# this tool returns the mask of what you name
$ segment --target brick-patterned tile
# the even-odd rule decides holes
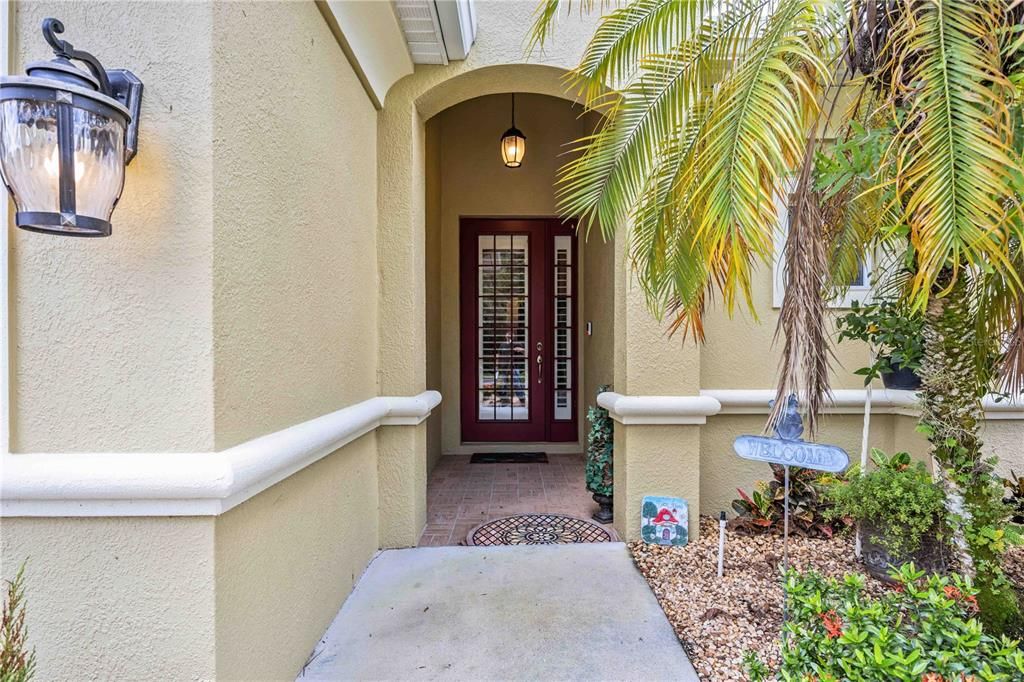
[[[469,456],[444,456],[428,477],[427,506],[427,524],[420,541],[420,546],[461,545],[465,543],[468,533],[482,523],[509,515],[528,513],[557,513],[588,519],[598,508],[585,488],[585,472],[584,457],[578,454],[548,455],[549,464],[469,464]]]

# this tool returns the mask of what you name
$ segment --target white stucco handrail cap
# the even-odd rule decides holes
[[[226,511],[337,450],[378,427],[394,425],[414,425],[422,423],[442,400],[438,391],[427,391],[411,397],[375,397],[217,452],[105,453],[37,453],[0,455],[0,516],[139,516],[216,515]]]
[[[767,414],[770,410],[768,403],[777,395],[775,389],[702,389],[700,395],[713,398],[721,402],[721,415],[740,414]],[[875,388],[871,391],[871,412],[877,414],[892,414],[908,416],[917,416],[919,412],[918,395],[915,391]],[[862,414],[868,397],[866,389],[835,389],[822,411],[827,414]],[[1018,401],[999,400],[993,395],[987,395],[981,403],[987,420],[1005,420],[1024,419],[1024,404]]]
[[[719,401],[710,396],[629,396],[613,392],[605,392],[598,395],[597,399],[598,405],[608,410],[610,416],[617,422],[628,425],[637,424],[705,424],[707,416],[717,414],[721,408]]]
[[[761,414],[770,412],[769,402],[776,397],[776,389],[702,389],[701,395],[715,398],[722,404],[721,414]],[[863,411],[866,400],[866,389],[837,389],[832,392],[831,399],[826,401],[824,411],[828,413],[854,413]],[[916,394],[912,391],[877,389],[872,391],[872,411],[891,411],[895,409],[910,409],[916,407]]]

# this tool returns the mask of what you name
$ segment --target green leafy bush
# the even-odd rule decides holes
[[[784,466],[770,464],[774,480],[758,482],[756,488],[749,495],[741,489],[736,489],[741,498],[732,501],[733,510],[737,513],[737,517],[730,521],[730,528],[742,533],[753,534],[782,531],[784,522]],[[790,532],[807,537],[832,537],[836,527],[843,519],[830,520],[827,515],[830,504],[822,495],[821,475],[814,470],[790,467]]]
[[[865,387],[874,379],[891,372],[897,367],[915,371],[920,368],[924,352],[923,319],[921,315],[910,312],[902,305],[892,300],[884,299],[865,305],[855,301],[851,305],[850,311],[836,319],[840,342],[844,340],[858,340],[867,342],[877,349],[877,358],[871,366],[855,370],[854,374],[863,375]]]
[[[856,465],[849,471],[846,479],[827,486],[823,495],[832,504],[824,514],[831,519],[845,518],[862,526],[862,530],[871,530],[870,540],[883,547],[893,556],[908,557],[918,550],[925,535],[941,534],[944,530],[945,495],[921,462],[911,464],[909,453],[901,452],[888,457],[881,450],[873,449],[870,456],[876,468],[863,474]]]
[[[784,629],[781,667],[776,678],[783,680],[831,682],[905,681],[910,682],[1005,682],[1024,679],[1024,654],[1015,640],[987,635],[976,616],[977,602],[973,585],[957,576],[926,575],[909,564],[893,574],[898,586],[878,599],[864,594],[863,576],[854,574],[841,581],[810,573],[803,575],[791,570],[785,579],[789,619]],[[764,665],[748,655],[748,673],[754,682],[770,679]]]
[[[589,491],[596,494],[610,497],[613,493],[613,424],[607,410],[595,404],[588,409],[587,418],[591,425],[587,438],[586,465],[586,484]],[[598,389],[597,394],[608,391],[610,387],[605,385]]]

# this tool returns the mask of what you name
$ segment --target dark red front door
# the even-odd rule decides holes
[[[467,442],[506,441],[573,441],[577,440],[576,403],[576,242],[573,229],[555,219],[464,219],[460,221],[461,373],[461,406],[462,440]]]

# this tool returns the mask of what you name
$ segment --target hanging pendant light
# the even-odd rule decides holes
[[[503,134],[501,140],[501,152],[504,164],[507,168],[517,168],[521,166],[522,160],[525,154],[525,145],[526,137],[520,130],[515,127],[515,95],[513,92],[512,97],[512,127]]]

